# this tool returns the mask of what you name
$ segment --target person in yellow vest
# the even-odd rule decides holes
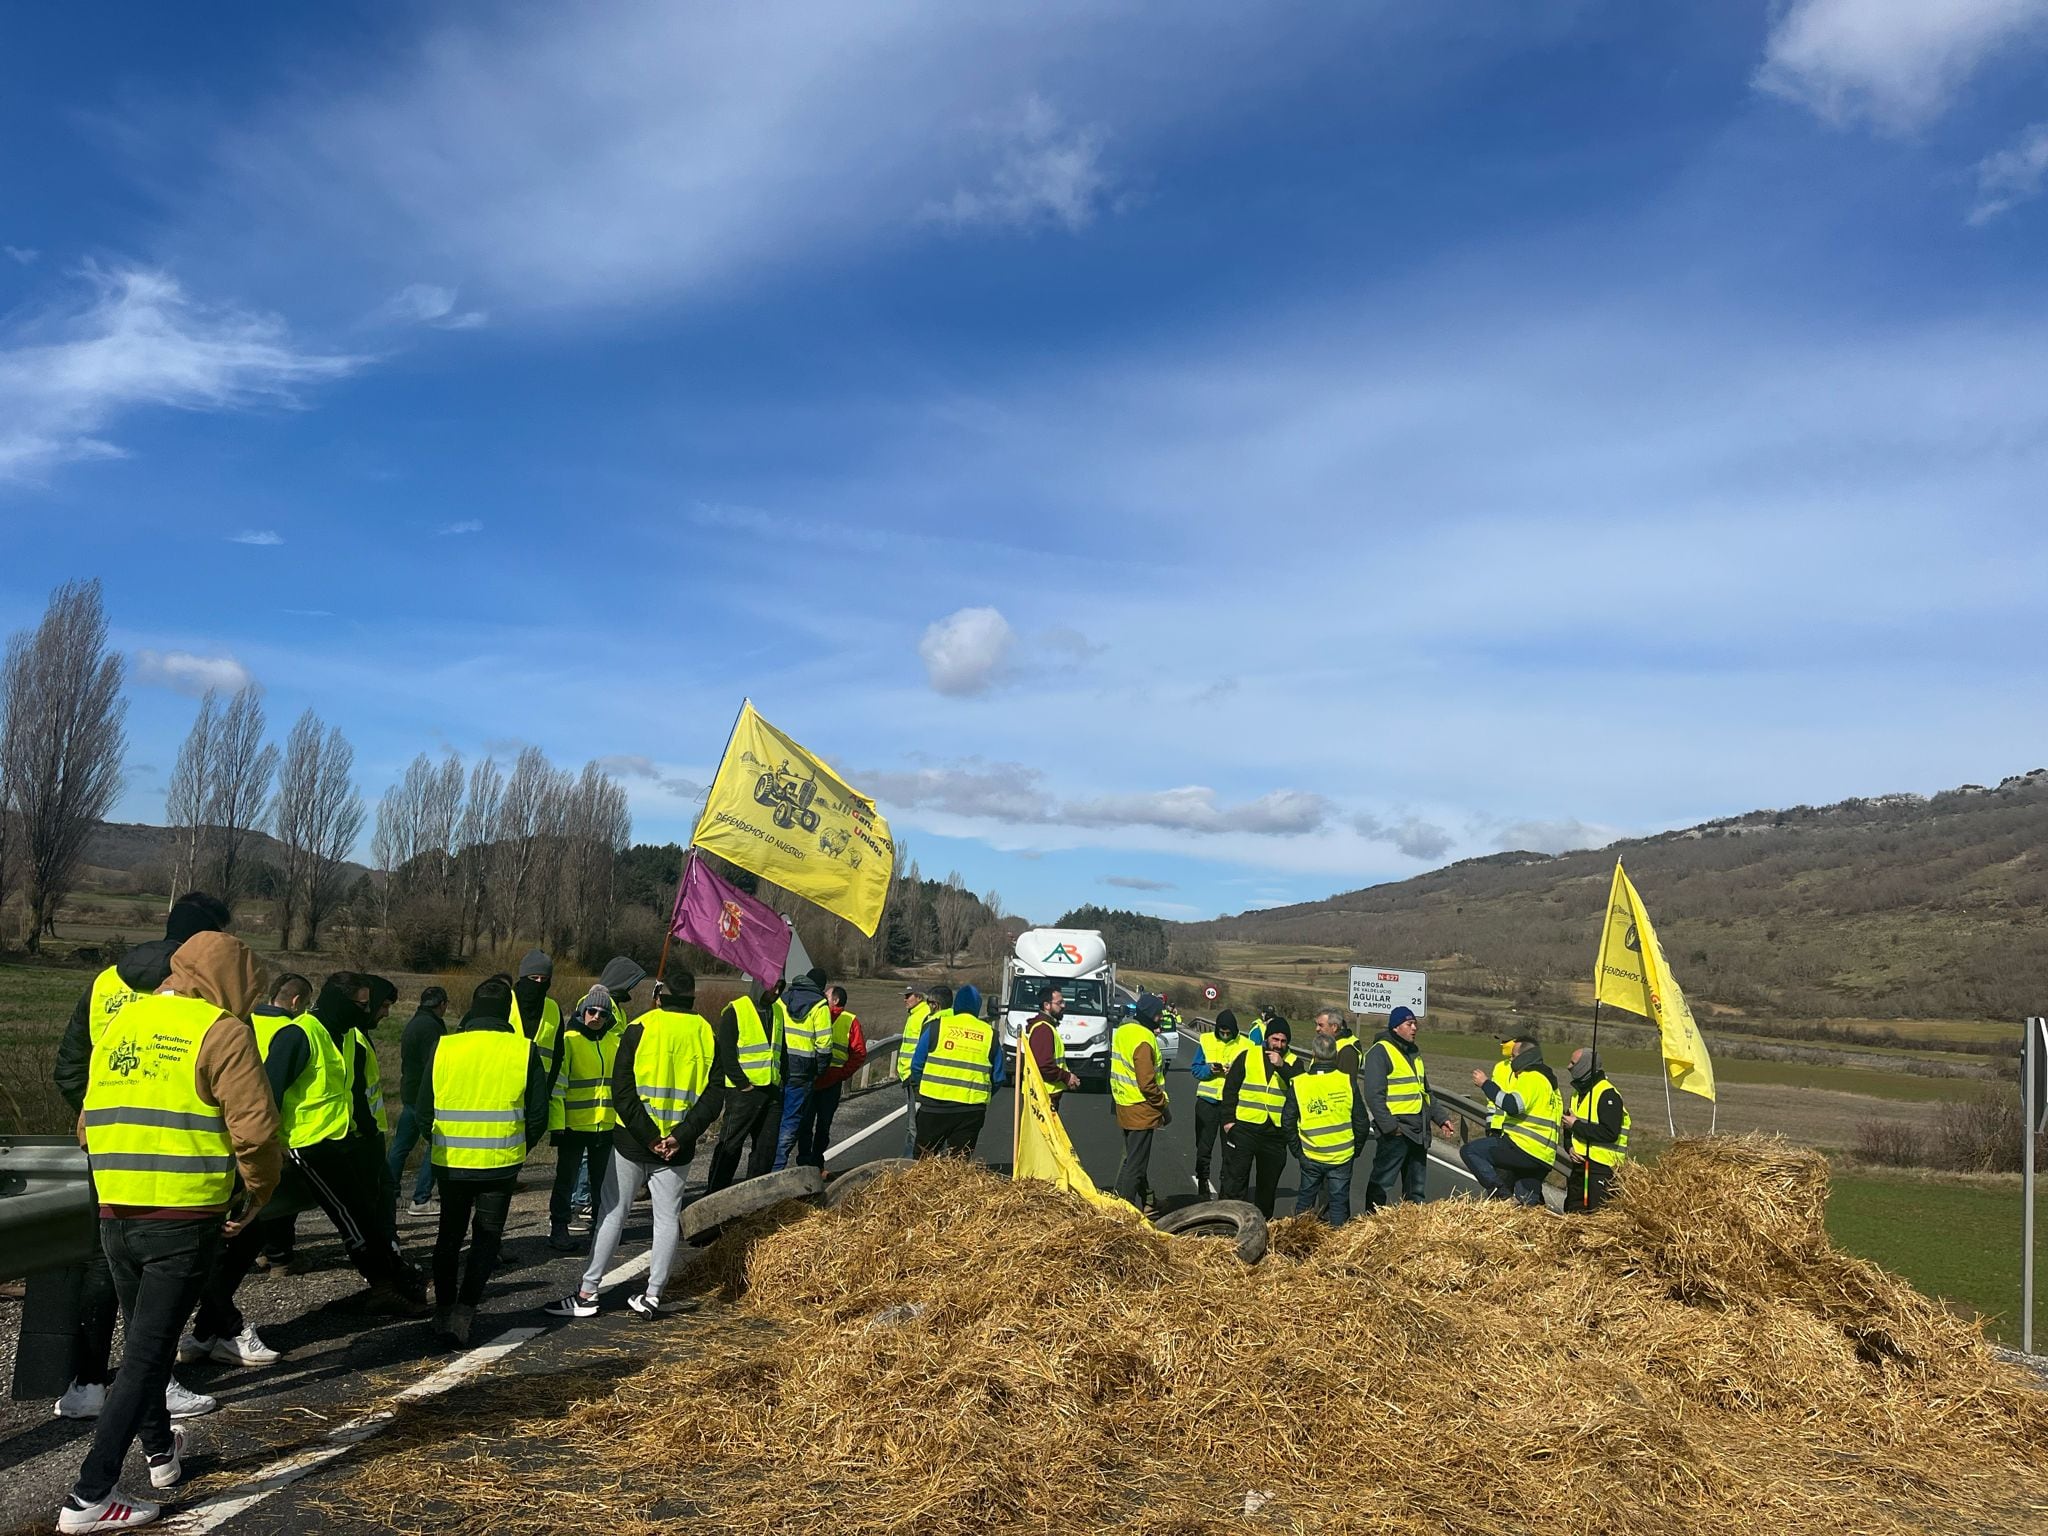
[[[1494,1063],[1489,1072],[1490,1079],[1504,1091],[1510,1086],[1513,1073],[1512,1058],[1516,1043],[1510,1039],[1501,1042],[1499,1059]],[[1495,1102],[1490,1108],[1486,1122],[1488,1134],[1499,1133],[1505,1117]]]
[[[1427,1080],[1426,1065],[1417,1043],[1420,1020],[1408,1007],[1399,1006],[1390,1011],[1387,1028],[1366,1051],[1360,1067],[1361,1092],[1377,1141],[1365,1205],[1368,1211],[1391,1205],[1398,1199],[1419,1203],[1425,1198],[1430,1127],[1448,1140],[1456,1129],[1450,1115],[1438,1113]]]
[[[430,1044],[414,1109],[428,1141],[442,1195],[433,1263],[436,1338],[449,1348],[468,1344],[486,1284],[500,1254],[509,1209],[523,1161],[547,1130],[549,1087],[546,1069],[537,1046],[511,1024],[512,979],[499,973],[477,984],[463,1019]]]
[[[1626,1156],[1632,1122],[1620,1092],[1608,1079],[1596,1052],[1581,1047],[1570,1057],[1569,1072],[1573,1093],[1571,1104],[1562,1117],[1571,1155],[1577,1166],[1567,1182],[1565,1211],[1588,1213],[1604,1205],[1616,1173]]]
[[[153,1489],[171,1489],[184,1479],[185,1430],[170,1419],[164,1398],[182,1328],[225,1235],[239,1234],[266,1203],[280,1176],[279,1120],[247,1018],[261,992],[261,968],[245,943],[210,931],[181,943],[158,990],[129,1000],[103,1025],[93,1046],[79,1129],[94,1176],[101,1246],[117,1289],[124,1326],[123,1354],[77,1480],[59,1508],[59,1532],[120,1530],[153,1522],[160,1507],[121,1491],[117,1482],[130,1446],[140,1439]]]
[[[826,987],[827,1002],[831,1012],[831,1063],[817,1077],[800,1122],[795,1162],[823,1170],[826,1151],[830,1144],[832,1124],[843,1095],[844,1083],[866,1063],[868,1051],[863,1025],[851,1009],[845,987],[836,984]]]
[[[667,984],[657,984],[654,1007],[627,1026],[620,1041],[613,1077],[613,1106],[619,1122],[613,1133],[612,1162],[589,1262],[577,1290],[545,1309],[551,1315],[584,1318],[599,1311],[599,1286],[619,1247],[627,1215],[643,1187],[650,1192],[655,1233],[646,1286],[627,1298],[628,1309],[650,1320],[673,1311],[696,1311],[696,1303],[665,1304],[663,1295],[679,1245],[686,1172],[699,1140],[721,1111],[724,1094],[716,1063],[717,1050],[713,1025],[695,1010],[695,978],[684,971]]]
[[[297,973],[287,973],[277,977],[271,985],[269,1000],[255,1006],[250,1020],[257,1033],[260,1049],[265,1039],[266,1019],[292,1019],[306,1012],[314,997],[310,979]],[[305,1272],[312,1266],[298,1256],[296,1249],[296,1220],[295,1216],[264,1222],[265,1242],[255,1261],[257,1270],[273,1274],[296,1274]]]
[[[1300,1065],[1291,1050],[1291,1032],[1284,1018],[1261,1016],[1262,1043],[1234,1058],[1225,1076],[1221,1099],[1223,1151],[1221,1197],[1230,1200],[1251,1200],[1265,1216],[1273,1216],[1280,1178],[1285,1168],[1287,1141],[1283,1128],[1289,1080]]]
[[[1080,1078],[1065,1066],[1065,1047],[1060,1028],[1065,1009],[1063,991],[1055,985],[1044,993],[1038,1011],[1021,1027],[1019,1049],[1030,1053],[1046,1085],[1054,1113],[1059,1113],[1068,1090],[1078,1088]]]
[[[526,953],[520,962],[518,975],[513,984],[514,1001],[511,1021],[539,1050],[551,1083],[558,1065],[562,1022],[560,1007],[549,994],[553,973],[552,958],[543,950],[536,948]]]
[[[596,984],[580,1000],[563,1030],[561,1055],[550,1093],[548,1130],[558,1155],[549,1206],[550,1224],[549,1246],[559,1251],[576,1251],[582,1246],[576,1239],[590,1231],[590,1222],[579,1220],[572,1229],[572,1195],[582,1175],[595,1195],[601,1195],[615,1123],[610,1084],[620,1035],[614,1000],[603,984]]]
[[[978,989],[968,984],[956,990],[938,983],[928,993],[933,1007],[913,1060],[913,1079],[919,1087],[916,1154],[919,1158],[943,1155],[972,1156],[995,1088],[1007,1081],[997,1026],[979,1017],[981,1000]]]
[[[1216,1185],[1210,1176],[1214,1148],[1224,1121],[1222,1103],[1225,1081],[1233,1064],[1245,1053],[1259,1048],[1262,1037],[1256,1029],[1248,1036],[1240,1032],[1235,1012],[1227,1008],[1218,1012],[1211,1028],[1198,1036],[1189,1072],[1196,1083],[1194,1176],[1200,1199],[1209,1200],[1217,1197]]]
[[[1543,1186],[1561,1151],[1563,1101],[1552,1070],[1543,1062],[1540,1045],[1531,1031],[1513,1036],[1512,1074],[1505,1089],[1485,1069],[1473,1069],[1473,1083],[1504,1117],[1500,1132],[1466,1143],[1460,1150],[1464,1161],[1488,1198],[1512,1198],[1519,1204],[1542,1204]]]
[[[1341,1061],[1335,1036],[1319,1030],[1311,1039],[1310,1056],[1288,1081],[1288,1096],[1283,1109],[1283,1133],[1296,1143],[1301,1164],[1295,1214],[1306,1214],[1324,1202],[1324,1221],[1335,1228],[1349,1221],[1352,1166],[1355,1155],[1354,1107],[1355,1095],[1354,1075]]]
[[[399,995],[397,986],[381,975],[371,974],[364,976],[370,992],[363,1021],[358,1026],[352,1072],[362,1076],[363,1096],[369,1119],[357,1152],[365,1159],[365,1177],[376,1180],[384,1196],[378,1207],[388,1232],[395,1237],[397,1183],[389,1167],[388,1150],[391,1122],[374,1035],[395,1005]]]
[[[129,948],[116,963],[101,970],[78,997],[59,1041],[53,1072],[54,1083],[74,1114],[83,1108],[93,1044],[120,1007],[135,996],[154,992],[168,976],[172,955],[190,936],[226,929],[231,919],[226,904],[204,892],[189,892],[173,902],[166,919],[164,938]],[[79,1323],[74,1337],[71,1382],[54,1407],[58,1417],[92,1419],[101,1411],[112,1375],[111,1348],[119,1304],[104,1254],[96,1249],[83,1267],[79,1282]],[[218,1407],[214,1399],[187,1390],[173,1378],[168,1389],[175,1417],[197,1416]]]
[[[897,1077],[904,1090],[905,1102],[905,1134],[903,1156],[912,1157],[915,1153],[917,1090],[912,1080],[911,1066],[926,1021],[931,1011],[921,987],[915,984],[904,987],[905,1020],[896,1060]]]
[[[1114,1186],[1116,1194],[1143,1211],[1152,1207],[1149,1167],[1154,1134],[1171,1123],[1171,1111],[1164,1079],[1164,1054],[1156,1028],[1166,1004],[1160,997],[1146,992],[1138,998],[1133,1017],[1118,1024],[1111,1037],[1110,1084],[1115,1117],[1123,1136],[1123,1156]]]
[[[774,987],[758,998],[742,993],[720,1011],[714,1030],[716,1054],[714,1072],[724,1087],[719,1139],[712,1155],[706,1186],[708,1194],[729,1186],[738,1175],[745,1156],[747,1178],[771,1172],[782,1111],[782,1054]]]
[[[815,967],[789,982],[776,1004],[784,1045],[783,1109],[773,1169],[784,1169],[795,1157],[800,1127],[818,1079],[830,1068],[833,1053],[832,1018],[825,990],[829,978],[823,969]]]

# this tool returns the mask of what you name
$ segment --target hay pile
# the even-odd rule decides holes
[[[1976,1330],[1877,1269],[1829,1248],[1821,1224],[1827,1165],[1818,1155],[1767,1138],[1680,1143],[1655,1168],[1630,1168],[1614,1208],[1588,1220],[1461,1200],[1398,1210],[1336,1231],[1288,1220],[1267,1263],[1248,1271],[1222,1242],[1167,1238],[1097,1216],[1069,1198],[954,1164],[923,1164],[845,1203],[727,1236],[715,1257],[750,1326],[678,1325],[675,1356],[576,1409],[568,1425],[585,1500],[601,1483],[610,1530],[879,1533],[1074,1532],[1710,1533],[2048,1531],[2039,1470],[2048,1451],[2048,1399],[1990,1356]],[[503,1489],[486,1523],[496,1532],[559,1527],[531,1487]]]

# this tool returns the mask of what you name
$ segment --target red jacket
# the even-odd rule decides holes
[[[830,1069],[817,1078],[813,1089],[823,1089],[844,1081],[863,1065],[868,1053],[861,1021],[848,1010],[833,1009],[832,1014],[835,1023],[843,1010],[848,1014],[850,1021],[848,1028],[849,1040],[848,1058],[844,1064]]]

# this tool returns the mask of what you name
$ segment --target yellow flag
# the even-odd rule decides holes
[[[1597,1000],[1626,1010],[1658,1024],[1667,1074],[1672,1087],[1713,1100],[1716,1096],[1712,1066],[1704,1040],[1682,991],[1672,973],[1640,897],[1617,860],[1596,966],[1595,991]]]
[[[1081,1165],[1058,1116],[1034,1057],[1027,1048],[1016,1053],[1020,1061],[1021,1101],[1018,1147],[1012,1178],[1042,1180],[1075,1193],[1102,1210],[1128,1216],[1137,1214],[1127,1201],[1100,1192]]]
[[[868,798],[857,793],[820,760],[761,718],[748,700],[743,707],[691,842],[824,907],[872,936],[878,926],[895,863],[889,827]]]

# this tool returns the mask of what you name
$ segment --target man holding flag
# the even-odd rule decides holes
[[[1666,1071],[1667,1115],[1676,1134],[1675,1118],[1670,1111],[1670,1092],[1673,1088],[1714,1101],[1716,1097],[1713,1069],[1704,1040],[1637,891],[1617,859],[1596,963],[1595,984],[1594,1047],[1597,1051],[1599,1011],[1602,1005],[1614,1005],[1657,1024]]]

